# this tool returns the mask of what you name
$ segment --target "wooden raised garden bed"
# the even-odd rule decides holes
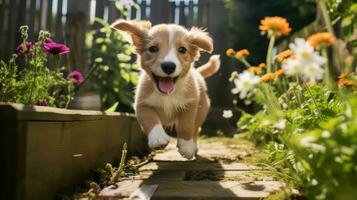
[[[99,168],[103,168],[106,163],[119,160],[123,144],[127,141],[129,154],[146,154],[147,150],[146,139],[133,115],[118,113],[109,113],[93,111],[67,110],[47,107],[27,106],[20,104],[8,104],[0,103],[0,135],[1,157],[1,176],[2,182],[0,199],[47,199],[60,198],[62,194],[73,191],[77,186],[89,177],[90,173]]]

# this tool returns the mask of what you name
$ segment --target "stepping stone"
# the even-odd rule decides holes
[[[142,180],[125,180],[127,181],[122,181],[117,183],[114,185],[106,187],[98,194],[99,199],[110,199],[110,197],[129,197],[132,193],[138,189],[143,182]]]
[[[242,184],[232,181],[221,182],[209,181],[184,181],[175,183],[169,182],[164,184],[160,184],[153,196],[152,200],[157,199],[247,199],[252,200],[264,198],[277,191],[282,187],[281,183],[274,181],[259,181],[248,184]]]
[[[262,170],[265,168],[245,164],[241,163],[219,164],[221,163],[204,163],[192,161],[190,162],[153,162],[149,163],[146,165],[139,168],[139,171],[143,171],[164,170],[174,171],[195,170],[233,170],[237,171],[256,170]]]
[[[279,190],[282,186],[282,184],[276,181],[257,181],[245,184],[243,184],[233,181],[220,181],[222,182],[214,181],[168,181],[164,182],[160,182],[151,199],[193,199],[191,198],[200,199],[257,199],[257,200],[268,196]],[[149,185],[155,185],[154,183],[139,181],[123,181],[119,183],[118,182],[116,187],[110,186],[103,189],[100,193],[97,199],[115,199],[128,197],[138,190],[142,184]]]

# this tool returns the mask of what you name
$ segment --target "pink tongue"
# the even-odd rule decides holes
[[[173,79],[171,78],[161,78],[163,79],[159,80],[159,84],[158,85],[161,92],[165,93],[169,93],[173,90],[174,86]]]

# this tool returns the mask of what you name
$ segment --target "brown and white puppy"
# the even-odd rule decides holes
[[[151,27],[151,23],[147,21],[133,21],[119,20],[112,24],[112,27],[120,31],[124,31],[130,34],[133,44],[138,55],[138,62],[143,70],[137,88],[135,100],[135,109],[138,120],[144,131],[148,136],[148,144],[150,148],[159,148],[165,147],[168,143],[170,138],[164,130],[165,126],[175,126],[178,138],[177,146],[180,154],[187,159],[191,159],[197,152],[197,138],[199,134],[199,130],[205,119],[210,106],[210,101],[206,92],[207,90],[204,78],[212,75],[218,71],[220,64],[220,60],[218,55],[211,56],[209,62],[195,70],[193,66],[195,61],[197,61],[200,55],[200,51],[213,52],[213,43],[212,39],[207,32],[197,28],[193,28],[188,30],[178,25],[172,24],[161,24]]]

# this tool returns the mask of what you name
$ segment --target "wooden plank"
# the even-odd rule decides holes
[[[0,45],[1,47],[5,47],[5,43],[6,39],[5,38],[7,34],[6,35],[5,28],[5,21],[6,19],[5,15],[7,14],[6,9],[6,1],[4,1],[0,6]],[[6,53],[8,53],[3,49],[5,48],[0,48],[0,58],[4,58]]]
[[[74,110],[61,109],[57,108],[37,106],[26,106],[22,104],[8,103],[0,103],[0,120],[4,119],[15,118],[25,120],[31,120],[54,121],[85,121],[103,119],[114,119],[123,117],[123,116],[135,119],[133,114],[124,113],[120,113],[110,112],[110,113],[99,111]]]
[[[188,6],[188,13],[186,26],[188,27],[192,27],[194,23],[194,2],[191,0],[190,0]]]
[[[116,7],[115,5],[115,1],[109,1],[108,4],[108,23],[112,24],[110,23],[112,23],[119,18],[120,14],[120,13]]]
[[[24,199],[24,184],[22,184],[25,176],[25,155],[24,144],[26,140],[26,136],[22,135],[23,125],[23,121],[19,121],[14,118],[0,120],[1,133],[0,136],[0,162],[2,165],[0,172],[0,176],[5,184],[0,189],[0,199]],[[12,115],[8,116],[12,118]]]
[[[146,0],[143,0],[141,4],[140,5],[141,16],[141,20],[146,20],[147,19],[147,15],[146,10],[147,6],[146,2],[147,4]]]
[[[169,2],[168,7],[168,19],[166,23],[174,23],[175,21],[175,9],[176,7],[175,2]]]
[[[166,22],[170,19],[169,18],[168,12],[164,12],[162,11],[166,9],[169,7],[169,3],[168,0],[162,0],[158,1],[151,1],[151,12],[150,20],[153,24],[168,23]]]
[[[53,17],[52,8],[53,4],[53,0],[48,0],[47,15],[46,13],[47,17],[47,21],[46,26],[47,30],[50,30],[52,33],[52,30],[54,30],[52,26],[53,22],[52,24]]]
[[[28,11],[29,15],[28,21],[27,23],[29,27],[29,35],[33,36],[35,33],[35,24],[36,8],[36,0],[30,0],[30,6]],[[33,39],[32,37],[31,39]]]
[[[103,1],[105,0],[99,0],[101,1],[96,1],[96,4],[95,17],[103,19],[104,13],[104,8],[106,4],[105,5],[106,1],[107,0]],[[97,23],[95,23],[93,27],[94,29],[98,29],[101,28],[101,25]]]
[[[10,11],[8,17],[8,27],[6,44],[4,50],[5,48],[5,54],[6,52],[10,53],[10,55],[15,52],[16,46],[16,36],[18,36],[18,33],[16,25],[18,24],[16,23],[17,17],[17,13],[12,11],[17,10],[17,6],[18,0],[11,0],[9,3],[9,9]]]
[[[186,21],[185,10],[185,2],[183,1],[181,1],[179,5],[179,24],[183,26],[186,26],[187,20]]]
[[[63,32],[62,15],[62,7],[63,1],[57,1],[57,9],[55,17],[54,32],[54,36],[53,38],[58,41],[62,41],[63,39]]]
[[[68,4],[67,18],[66,29],[66,43],[71,49],[69,58],[70,66],[75,66],[76,69],[83,72],[87,72],[88,70],[87,62],[86,57],[87,59],[85,48],[85,40],[87,29],[88,31],[89,23],[90,0],[82,0],[80,1],[69,1]]]
[[[39,28],[40,30],[44,30],[46,29],[47,21],[51,18],[50,16],[52,15],[48,15],[48,14],[47,10],[48,12],[49,2],[51,0],[42,0],[41,2],[40,11],[39,24]]]

